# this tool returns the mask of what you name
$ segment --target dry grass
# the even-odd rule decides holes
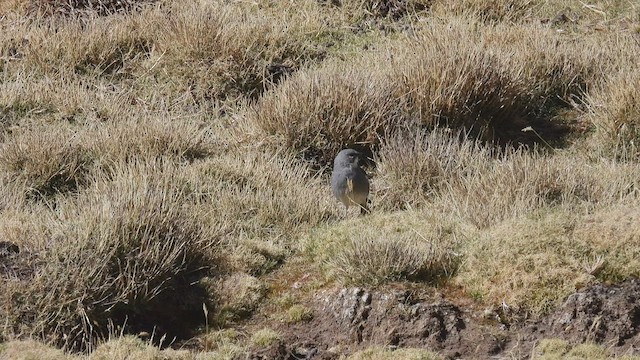
[[[75,133],[69,129],[62,129],[58,131],[53,131],[49,128],[45,129],[39,129],[27,130],[13,136],[10,142],[5,142],[0,150],[0,167],[10,182],[14,182],[24,187],[24,192],[27,197],[45,197],[60,192],[75,191],[79,187],[87,183],[86,178],[88,174],[93,157],[89,149],[83,147]]]
[[[364,221],[352,220],[314,232],[303,243],[304,250],[313,260],[325,263],[325,272],[329,278],[334,278],[346,284],[367,285],[376,285],[390,281],[407,280],[436,284],[452,276],[456,272],[459,260],[456,250],[464,235],[464,226],[452,219],[447,219],[421,212],[403,214],[373,215]]]
[[[299,72],[284,83],[266,94],[245,116],[251,125],[279,138],[284,145],[318,156],[321,162],[327,163],[335,152],[345,146],[375,147],[382,139],[398,130],[415,130],[421,127],[433,128],[438,125],[467,130],[485,140],[530,143],[539,141],[540,132],[548,141],[560,139],[565,130],[563,123],[554,120],[552,116],[562,109],[566,110],[593,84],[603,77],[603,68],[597,64],[607,63],[606,68],[615,69],[622,61],[611,54],[610,48],[617,47],[618,43],[590,39],[569,39],[552,30],[537,26],[486,25],[476,21],[455,18],[447,21],[435,21],[415,26],[412,36],[402,36],[392,42],[378,45],[375,51],[343,61],[331,61],[320,67]],[[539,134],[521,132],[528,126],[533,126]]]
[[[631,207],[606,207],[592,215],[583,215],[565,210],[543,210],[534,215],[504,222],[492,228],[479,232],[473,241],[466,243],[462,250],[465,259],[457,277],[458,281],[464,285],[472,295],[494,304],[503,304],[517,310],[525,310],[537,315],[551,310],[573,292],[598,281],[617,281],[638,276],[638,240],[636,211]]]
[[[640,140],[640,100],[639,96],[640,90],[640,67],[636,66],[630,69],[622,70],[610,78],[600,88],[589,94],[587,101],[587,112],[585,116],[595,129],[590,144],[591,148],[601,155],[609,157],[637,160],[640,155],[638,144]]]
[[[376,204],[386,210],[412,208],[423,205],[438,194],[448,189],[454,180],[459,180],[473,173],[472,169],[478,169],[492,160],[492,156],[495,151],[490,147],[483,146],[479,141],[465,141],[466,134],[461,132],[455,132],[450,129],[437,129],[433,131],[420,131],[415,134],[409,133],[398,133],[386,139],[380,147],[376,161]]]
[[[219,295],[216,311],[221,313],[215,317],[219,323],[224,325],[224,322],[238,319],[250,315],[258,306],[261,300],[265,297],[267,290],[265,284],[258,279],[245,273],[237,273],[223,279],[220,284],[216,284],[215,292]]]
[[[276,332],[271,329],[266,328],[256,331],[251,337],[250,341],[254,346],[261,347],[267,347],[281,340],[281,336]]]
[[[398,358],[409,360],[437,360],[442,358],[437,354],[427,350],[421,349],[406,348],[395,350],[390,350],[379,347],[372,347],[359,351],[351,355],[346,359],[351,360],[381,360],[400,359]]]
[[[480,160],[468,175],[452,181],[441,195],[439,206],[447,207],[459,216],[466,218],[476,225],[482,227],[491,225],[506,219],[523,215],[540,208],[550,206],[558,206],[566,208],[576,207],[585,211],[598,207],[636,198],[638,194],[637,174],[640,169],[635,163],[627,165],[608,162],[592,163],[580,156],[557,155],[553,157],[516,151],[494,160],[484,162]]]
[[[293,14],[268,7],[239,3],[232,4],[193,2],[178,2],[148,8],[138,12],[86,19],[85,18],[54,21],[39,18],[28,21],[3,21],[0,52],[9,61],[1,64],[8,72],[27,72],[23,77],[40,76],[64,77],[68,81],[79,81],[90,86],[103,79],[112,86],[118,83],[135,102],[156,102],[158,96],[185,99],[204,107],[208,101],[235,100],[240,97],[254,97],[284,76],[307,62],[322,58],[326,50],[325,44],[332,36],[334,24],[319,9],[315,2],[305,1]]]
[[[566,359],[603,359],[614,359],[635,360],[639,358],[638,356],[631,356],[627,355],[621,356],[611,356],[606,348],[597,344],[587,343],[573,346],[564,340],[558,339],[543,339],[535,349],[535,353],[530,357],[533,359],[545,360]]]
[[[638,276],[638,223],[638,65],[639,8],[627,1],[611,0],[582,4],[559,1],[393,1],[345,0],[340,4],[311,0],[113,2],[0,0],[0,239],[19,246],[20,254],[0,258],[0,314],[2,318],[0,358],[79,358],[34,343],[9,340],[34,338],[70,349],[96,349],[90,357],[231,359],[246,355],[248,334],[231,338],[216,331],[204,336],[204,352],[164,352],[126,335],[156,329],[156,343],[164,335],[188,338],[209,326],[232,326],[264,311],[278,293],[274,270],[294,262],[301,273],[318,271],[308,260],[320,261],[323,274],[310,288],[342,284],[380,285],[392,281],[409,281],[430,287],[448,281],[462,285],[466,294],[489,306],[504,304],[528,314],[544,314],[576,288]],[[343,218],[330,192],[325,169],[337,151],[349,145],[364,150],[376,160],[371,169],[373,215],[361,218]],[[306,289],[278,309],[289,322],[307,321],[312,313],[303,306]],[[431,358],[433,354],[410,350],[371,349],[352,355],[356,358]]]
[[[45,219],[46,231],[39,236],[46,238],[46,247],[36,249],[39,260],[34,273],[30,279],[4,279],[3,315],[12,325],[7,330],[14,334],[46,334],[51,341],[74,348],[88,347],[97,337],[106,336],[103,332],[111,322],[119,326],[125,325],[127,318],[139,327],[150,321],[178,334],[199,321],[200,313],[194,314],[193,307],[208,301],[193,283],[203,272],[215,267],[214,253],[217,240],[197,223],[194,214],[187,215],[184,203],[187,195],[176,177],[178,169],[158,163],[139,165],[117,170],[112,181],[97,180],[91,188],[76,199],[69,199],[59,204],[57,210]]]
[[[379,61],[375,58],[368,61],[373,68],[361,68],[351,63],[331,62],[320,69],[301,71],[272,91],[266,94],[248,114],[250,120],[267,134],[282,137],[285,145],[295,149],[305,150],[311,153],[318,152],[322,161],[326,163],[343,147],[356,144],[370,144],[376,142],[378,134],[407,122],[406,104],[395,97],[395,84],[380,71],[374,71]]]

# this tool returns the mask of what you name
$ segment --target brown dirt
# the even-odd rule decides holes
[[[271,324],[282,336],[282,340],[268,348],[255,350],[251,355],[250,359],[335,359],[370,346],[405,347],[425,348],[439,353],[448,359],[503,358],[529,358],[535,345],[541,340],[547,338],[563,339],[575,344],[590,342],[606,345],[611,354],[640,354],[635,348],[640,347],[640,280],[631,280],[618,285],[598,285],[571,295],[562,306],[543,318],[524,322],[509,326],[501,321],[497,313],[468,306],[460,307],[437,293],[421,294],[407,290],[369,290],[362,288],[347,288],[328,290],[315,294],[307,305],[313,310],[314,316],[311,321],[294,324]]]

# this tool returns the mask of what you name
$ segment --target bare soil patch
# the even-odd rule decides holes
[[[313,319],[307,322],[276,325],[282,339],[266,348],[253,350],[250,359],[335,359],[372,346],[382,346],[390,349],[403,348],[426,348],[439,354],[448,359],[464,359],[498,357],[529,359],[542,339],[562,339],[574,345],[590,342],[608,347],[610,355],[637,355],[636,347],[640,344],[640,280],[631,280],[617,285],[599,285],[574,293],[555,311],[539,319],[523,321],[509,326],[496,313],[464,305],[459,306],[439,294],[420,294],[407,290],[369,290],[362,288],[345,288],[328,290],[316,294],[308,304],[313,310]]]

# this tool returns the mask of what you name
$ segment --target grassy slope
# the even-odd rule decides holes
[[[0,1],[0,239],[20,246],[20,255],[0,257],[0,318],[6,319],[0,331],[0,357],[74,357],[36,343],[12,340],[34,337],[65,348],[96,349],[90,357],[181,358],[222,358],[277,340],[278,334],[268,329],[242,337],[231,328],[256,312],[292,323],[309,317],[303,297],[317,288],[352,284],[373,286],[406,280],[427,287],[452,284],[483,307],[506,304],[520,314],[543,315],[574,290],[599,282],[615,282],[638,276],[638,241],[640,80],[639,53],[640,9],[625,1],[604,1],[585,6],[558,1],[407,1],[401,8],[384,1],[345,1],[341,7],[315,1],[262,0],[254,2],[167,1],[126,8],[85,9],[72,16],[55,1]],[[345,218],[327,189],[328,167],[335,152],[352,145],[372,155],[373,216]],[[187,338],[198,335],[201,352],[161,352],[116,330],[128,320],[127,333],[158,331]],[[291,295],[282,284],[302,277],[312,278],[300,294]],[[386,358],[385,350],[371,349],[352,358]],[[407,350],[407,357],[432,358],[433,354]]]

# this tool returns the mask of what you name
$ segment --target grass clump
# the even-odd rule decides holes
[[[447,129],[436,129],[432,131],[420,131],[414,134],[397,133],[385,140],[382,144],[377,154],[376,165],[376,189],[377,205],[382,206],[386,209],[395,209],[412,208],[423,205],[436,195],[444,191],[454,182],[472,173],[471,169],[477,169],[487,162],[491,161],[493,152],[490,147],[482,146],[480,142],[468,141],[463,141],[465,134]]]
[[[267,347],[271,345],[280,341],[282,337],[278,333],[271,329],[265,328],[256,331],[251,335],[250,341],[254,346],[261,347]]]
[[[168,23],[166,14],[158,18],[159,26],[165,27],[164,36],[158,39],[158,52],[153,58],[161,61],[161,68],[169,71],[153,71],[161,84],[165,73],[170,73],[172,82],[178,87],[174,90],[191,92],[197,101],[212,99],[235,99],[239,97],[254,98],[285,76],[307,63],[323,59],[324,53],[322,34],[329,32],[330,23],[322,14],[316,2],[302,1],[294,9],[282,7],[275,2],[271,7],[258,4],[184,3],[174,3]],[[319,34],[316,38],[307,34]]]
[[[298,232],[319,224],[334,215],[331,199],[326,196],[326,183],[312,172],[308,165],[288,154],[278,153],[265,149],[248,149],[244,153],[230,152],[211,157],[194,165],[190,176],[193,188],[200,196],[200,203],[211,211],[211,218],[218,219],[224,227],[223,231],[240,234],[230,245],[239,247],[233,253],[240,254],[254,254],[258,257],[262,257],[264,261],[257,261],[268,267],[245,267],[243,271],[259,274],[269,267],[269,261],[280,262],[294,243]],[[242,256],[240,262],[245,263],[246,258]],[[236,221],[240,218],[246,219],[240,223]],[[249,260],[248,265],[255,263]]]
[[[587,343],[575,345],[571,345],[567,341],[559,339],[543,339],[534,350],[534,354],[532,355],[532,359],[546,360],[565,359],[577,360],[582,359],[627,359],[629,360],[638,359],[638,356],[614,356],[604,347],[600,345],[591,343]]]
[[[571,349],[571,345],[566,340],[558,339],[544,339],[536,346],[536,352],[541,356],[533,358],[551,359],[556,358],[560,359],[564,355]]]
[[[224,279],[216,290],[218,298],[218,310],[221,314],[217,316],[218,321],[231,320],[236,320],[243,317],[246,317],[252,313],[266,294],[267,288],[259,279],[244,273],[236,273]]]
[[[184,350],[175,350],[169,349],[161,350],[157,347],[136,337],[129,335],[124,335],[113,338],[101,344],[89,355],[88,360],[130,359],[135,360],[155,360],[159,359],[174,360],[189,360],[194,359],[194,354]]]
[[[375,51],[342,61],[330,61],[317,68],[302,70],[272,91],[267,92],[245,116],[250,124],[262,130],[265,134],[278,137],[288,147],[312,154],[327,164],[334,154],[346,146],[376,147],[381,141],[398,130],[418,132],[422,128],[448,127],[467,130],[472,135],[487,141],[506,143],[516,142],[530,144],[540,141],[540,134],[550,140],[561,139],[565,131],[563,123],[548,119],[560,109],[567,109],[572,98],[580,96],[588,84],[601,76],[592,61],[594,56],[607,60],[607,54],[596,42],[567,42],[555,32],[535,26],[512,28],[507,25],[491,26],[473,20],[452,19],[416,26],[414,35],[378,45]],[[521,131],[528,126],[540,130],[537,135]],[[562,49],[554,50],[557,41],[566,45]],[[372,64],[363,69],[362,63]]]
[[[253,124],[268,134],[282,137],[287,147],[298,149],[305,149],[312,154],[317,151],[320,162],[327,163],[344,146],[362,143],[369,144],[376,141],[377,135],[389,129],[407,122],[406,104],[394,95],[394,84],[381,73],[371,69],[359,69],[352,64],[333,61],[315,70],[301,71],[277,88],[265,95],[251,111],[249,117]],[[378,59],[370,59],[373,64],[377,64]]]
[[[428,9],[431,2],[430,0],[406,0],[402,1],[388,0],[344,0],[341,5],[345,7],[349,12],[353,12],[367,16],[380,17],[385,17],[397,20],[407,15],[411,15],[424,10]]]
[[[288,323],[294,323],[305,322],[309,321],[313,318],[313,314],[312,310],[308,308],[303,305],[298,304],[294,304],[288,309],[286,313],[286,317],[285,321]]]
[[[114,164],[125,162],[133,162],[137,159],[149,159],[172,158],[179,162],[187,162],[206,157],[215,152],[216,148],[215,140],[209,134],[209,129],[199,121],[189,120],[171,119],[167,113],[153,116],[135,114],[131,114],[131,118],[120,117],[107,124],[95,123],[85,127],[82,136],[96,154],[100,154],[97,165],[106,170]]]
[[[427,350],[422,349],[402,348],[395,350],[391,350],[379,347],[371,347],[364,350],[361,350],[347,357],[347,360],[388,360],[395,359],[418,360],[438,360],[443,358],[437,354]]]
[[[178,168],[156,164],[141,164],[137,167],[122,169],[116,173],[111,181],[97,180],[92,187],[78,197],[60,204],[55,218],[46,219],[48,243],[47,248],[38,251],[38,263],[32,277],[24,280],[4,280],[6,291],[2,293],[3,316],[12,325],[3,330],[8,334],[27,334],[43,337],[59,345],[74,349],[90,347],[98,338],[105,337],[110,324],[126,327],[127,332],[155,330],[175,336],[186,336],[196,324],[202,321],[201,307],[208,297],[194,282],[215,265],[212,249],[216,242],[197,222],[197,214],[186,212],[185,203],[187,195],[176,181]],[[174,176],[166,176],[170,171]]]
[[[543,153],[520,150],[510,150],[495,158],[488,158],[480,152],[468,160],[464,175],[451,179],[443,191],[436,194],[436,205],[446,211],[453,210],[455,214],[480,227],[487,227],[498,223],[503,220],[528,214],[542,208],[560,206],[565,208],[578,207],[587,210],[616,203],[624,199],[633,200],[638,187],[637,174],[640,169],[635,164],[621,164],[604,161],[593,163],[583,156],[559,153],[551,157]]]
[[[586,118],[595,128],[589,146],[598,153],[603,156],[632,160],[637,160],[640,156],[638,145],[640,141],[640,83],[640,68],[622,70],[617,74],[606,81],[604,85],[600,88],[589,94],[588,98]]]
[[[138,10],[145,5],[155,2],[155,0],[109,0],[105,1],[77,0],[66,1],[56,0],[29,0],[27,7],[30,12],[46,16],[61,15],[75,15],[84,14],[88,15],[95,14],[104,16],[120,12],[125,12]]]
[[[382,215],[369,217],[365,223],[353,220],[318,231],[311,235],[304,246],[307,254],[315,259],[324,262],[327,275],[347,284],[374,285],[392,281],[407,280],[435,284],[447,279],[456,272],[459,259],[455,251],[464,226],[453,221],[449,221],[421,212],[414,212],[406,214]]]
[[[87,184],[87,178],[90,167],[95,157],[91,150],[83,145],[77,135],[70,129],[61,129],[37,127],[14,135],[0,147],[0,166],[9,182],[24,186],[24,195],[29,198],[45,198],[58,193],[72,192]]]

